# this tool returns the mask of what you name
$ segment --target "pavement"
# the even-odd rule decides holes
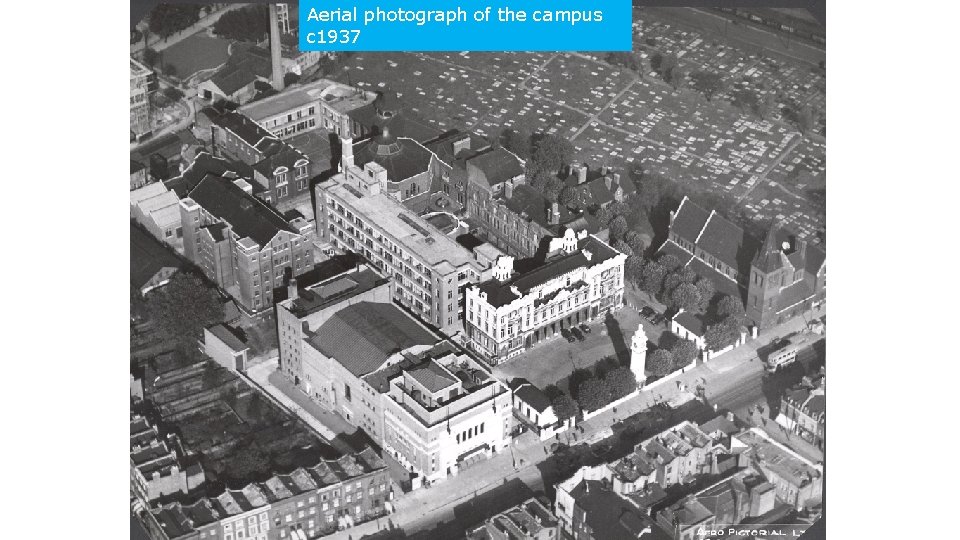
[[[462,471],[456,476],[428,487],[397,496],[394,502],[396,512],[387,519],[371,521],[325,537],[335,540],[355,539],[394,526],[400,526],[408,534],[459,518],[456,513],[466,503],[501,486],[518,481],[534,492],[546,490],[540,465],[551,455],[550,448],[556,441],[576,445],[629,417],[650,409],[654,404],[668,402],[677,403],[690,399],[690,392],[680,387],[694,388],[699,384],[704,384],[706,401],[725,409],[742,408],[762,401],[764,397],[760,382],[764,372],[762,364],[757,358],[757,349],[784,335],[802,330],[806,324],[803,316],[761,333],[744,345],[699,365],[670,382],[640,393],[634,398],[579,425],[580,429],[562,434],[558,440],[541,441],[527,433],[516,439],[509,449]],[[276,370],[274,362],[265,362],[248,370],[248,375],[275,398],[294,411],[310,425],[333,440],[339,433],[326,422],[340,422],[341,429],[345,421],[319,408],[310,412],[279,387],[279,379],[269,376]],[[806,320],[825,315],[825,308],[807,314]],[[796,437],[786,443],[793,447]]]

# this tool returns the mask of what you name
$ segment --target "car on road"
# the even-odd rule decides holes
[[[561,334],[568,342],[572,343],[576,342],[576,339],[568,329],[564,328],[562,329],[561,330]]]
[[[589,334],[592,330],[591,329],[588,325],[584,323],[579,325],[580,330],[585,334]]]
[[[576,327],[572,327],[570,330],[571,334],[579,341],[584,341],[585,337],[583,333]]]

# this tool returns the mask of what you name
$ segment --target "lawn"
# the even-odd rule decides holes
[[[176,71],[176,76],[182,80],[199,71],[214,68],[227,61],[230,41],[201,34],[196,34],[185,39],[161,51],[162,65],[172,64]]]

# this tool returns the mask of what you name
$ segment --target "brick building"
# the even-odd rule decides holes
[[[315,166],[306,155],[281,140],[252,120],[237,112],[221,111],[208,107],[202,112],[210,121],[211,143],[216,155],[240,162],[250,167],[252,172],[248,179],[254,183],[254,195],[272,205],[309,193],[310,180],[316,173]]]
[[[811,380],[807,377],[799,384],[787,390],[781,400],[777,423],[794,432],[808,442],[822,448],[825,443],[825,375]]]
[[[180,462],[184,452],[176,436],[172,434],[161,436],[157,428],[141,415],[131,413],[130,434],[131,494],[144,506],[164,497],[176,494],[188,494],[202,485],[205,480],[205,475],[199,463],[185,466]]]
[[[206,175],[180,202],[185,256],[204,271],[207,276],[236,300],[243,309],[250,313],[272,310],[273,304],[273,289],[284,284],[285,280],[308,271],[313,267],[313,227],[301,217],[289,221],[254,196],[250,184],[241,179]]]
[[[733,445],[750,448],[751,465],[758,471],[776,488],[776,498],[799,510],[822,503],[823,493],[823,474],[821,465],[812,463],[795,452],[775,441],[759,428],[752,428],[746,432],[733,436]]]
[[[280,369],[315,401],[365,431],[420,480],[437,480],[455,473],[463,466],[503,449],[509,439],[511,415],[510,392],[483,367],[389,301],[391,282],[365,267],[329,279],[311,288],[290,290],[290,298],[278,304],[278,331],[280,338]]]
[[[492,256],[478,247],[472,250],[459,243],[453,236],[461,229],[455,226],[450,233],[444,233],[431,222],[413,212],[387,191],[389,182],[386,169],[375,161],[366,162],[363,168],[348,165],[352,162],[345,155],[343,172],[316,186],[316,214],[317,236],[332,252],[352,252],[363,256],[383,275],[391,278],[393,298],[396,302],[407,307],[423,320],[452,334],[462,329],[463,291],[468,284],[480,281],[492,262]]]
[[[315,466],[298,468],[288,474],[277,474],[265,481],[251,483],[241,489],[228,489],[215,497],[206,497],[189,504],[174,502],[154,508],[146,515],[148,528],[171,540],[217,539],[224,540],[295,540],[316,537],[385,515],[391,511],[392,493],[389,476],[383,461],[373,450],[368,448],[354,455],[347,455],[335,460],[321,461]]]
[[[150,95],[156,88],[156,75],[141,63],[131,58],[130,63],[130,125],[131,139],[138,140],[152,133],[152,106],[150,102]]]
[[[373,102],[378,95],[374,92],[363,90],[325,79],[321,79],[304,85],[297,85],[286,89],[280,93],[242,106],[238,111],[258,124],[279,139],[283,139],[308,131],[320,129],[344,138],[355,138],[361,136],[362,132],[350,118],[349,112]]]
[[[564,329],[593,320],[623,306],[625,256],[594,236],[567,230],[562,238],[551,238],[545,259],[534,269],[514,274],[513,257],[500,257],[493,270],[494,278],[466,289],[466,335],[469,347],[493,363],[498,363],[558,334]]]
[[[708,211],[684,197],[678,209],[671,214],[669,236],[658,251],[677,255],[682,265],[687,265],[699,275],[712,280],[717,291],[739,298],[743,301],[748,318],[761,329],[781,323],[824,301],[826,294],[826,273],[825,252],[807,241],[774,226],[762,243],[751,237],[741,228],[715,211]]]
[[[149,232],[153,237],[169,246],[179,253],[183,254],[183,237],[178,196],[163,183],[155,182],[130,192],[130,202],[131,218]]]
[[[531,498],[524,502],[488,518],[482,523],[466,531],[466,540],[551,540],[560,538],[559,524],[552,512],[537,499]]]

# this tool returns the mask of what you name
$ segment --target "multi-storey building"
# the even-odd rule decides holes
[[[361,170],[345,158],[343,171],[316,187],[316,221],[318,238],[333,251],[353,252],[363,256],[384,275],[391,279],[393,299],[410,309],[423,320],[452,334],[462,329],[463,290],[468,284],[480,281],[492,262],[486,251],[476,248],[471,251],[437,228],[429,221],[411,211],[393,196],[389,195],[387,170],[375,161],[368,161]]]
[[[733,436],[733,445],[749,448],[753,467],[761,473],[776,489],[777,498],[799,510],[819,504],[822,500],[823,492],[823,474],[821,465],[812,463],[795,452],[775,441],[758,427]]]
[[[500,257],[493,269],[494,278],[466,289],[466,336],[469,347],[493,363],[498,363],[558,334],[564,329],[593,320],[619,308],[623,305],[625,255],[585,232],[578,234],[568,229],[563,237],[550,239],[546,256],[540,265],[529,271],[514,274],[513,257]]]
[[[366,91],[325,79],[321,79],[311,83],[291,87],[278,94],[245,105],[237,111],[246,116],[273,134],[276,138],[283,139],[319,128],[343,138],[353,138],[361,135],[349,115],[350,111],[373,102],[377,96],[376,92]]]
[[[625,457],[609,465],[613,473],[611,480],[613,489],[620,493],[631,493],[643,491],[649,484],[655,484],[662,488],[689,482],[698,476],[717,472],[717,453],[724,449],[720,446],[695,424],[687,420],[674,427],[638,444],[633,452]]]
[[[646,512],[637,507],[628,499],[612,490],[608,481],[590,478],[588,474],[581,477],[572,479],[557,486],[556,512],[565,538],[571,538],[575,540],[597,540],[639,538],[654,540],[664,540],[668,537],[655,525]]]
[[[560,538],[558,521],[551,511],[537,499],[532,498],[526,501],[487,519],[482,523],[468,530],[466,534],[467,540],[551,540]]]
[[[131,222],[130,231],[130,276],[131,286],[144,295],[152,290],[168,283],[171,277],[185,266],[185,262],[178,257],[165,246]]]
[[[195,464],[185,467],[181,463],[182,449],[176,436],[171,434],[161,438],[158,430],[143,416],[131,412],[130,432],[131,493],[144,507],[158,499],[175,494],[187,494],[199,487],[206,480],[201,465]]]
[[[701,276],[713,280],[716,290],[743,299],[748,318],[761,329],[781,323],[824,301],[826,293],[826,264],[824,251],[802,239],[774,226],[762,244],[749,236],[739,227],[716,212],[706,210],[685,197],[676,211],[671,214],[669,237],[658,250],[677,256],[682,265],[688,266]]]
[[[390,303],[390,282],[366,267],[334,277],[306,290],[290,289],[290,298],[278,304],[278,331],[280,338],[281,370],[316,402],[362,428],[388,452],[421,480],[436,480],[458,472],[460,468],[504,448],[508,443],[512,417],[510,395],[505,386],[491,377],[489,371],[395,305]]]
[[[210,118],[211,142],[216,154],[241,162],[251,167],[254,172],[250,178],[257,186],[254,194],[269,204],[276,204],[309,193],[309,183],[315,172],[313,164],[305,154],[280,140],[258,124],[245,116],[236,112],[226,111],[220,112],[210,108],[205,108],[204,115]]]
[[[155,74],[139,62],[131,58],[130,63],[130,123],[131,139],[139,139],[150,134],[152,130],[152,113],[150,99],[150,95],[155,86]]]
[[[323,461],[312,467],[301,467],[288,474],[277,474],[263,482],[251,483],[242,489],[225,491],[216,497],[205,497],[191,504],[171,503],[153,509],[144,516],[147,526],[156,537],[172,540],[216,539],[229,540],[299,540],[318,537],[390,513],[392,494],[389,476],[383,461],[373,450],[368,448],[357,454],[343,456],[337,460]]]
[[[273,288],[284,285],[284,280],[305,273],[313,267],[313,227],[300,217],[289,221],[254,196],[250,184],[243,180],[207,175],[180,202],[185,256],[200,267],[208,277],[233,297],[244,310],[252,313],[273,309]]]
[[[776,422],[797,434],[810,443],[822,448],[825,442],[825,376],[812,381],[806,378],[799,385],[787,390],[781,401]]]
[[[131,160],[130,175],[130,190],[132,191],[141,188],[147,184],[150,179],[147,171],[147,167],[138,161]]]

